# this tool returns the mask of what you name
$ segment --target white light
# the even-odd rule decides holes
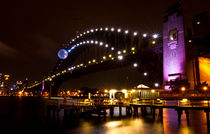
[[[94,32],[94,30],[92,29],[89,31]]]
[[[119,32],[121,32],[121,29],[116,30]]]
[[[147,76],[148,75],[147,72],[144,72],[144,76]]]
[[[79,38],[79,36],[76,37]]]
[[[79,44],[76,45],[79,46]]]
[[[81,33],[80,36],[83,36]]]
[[[125,34],[128,34],[129,31],[127,30],[126,29]]]
[[[108,31],[108,28],[105,28],[105,31]]]
[[[119,55],[118,58],[119,60],[123,60],[123,56],[121,55]]]
[[[95,41],[95,44],[98,44],[98,41]]]
[[[85,35],[86,33],[87,32],[82,33]]]
[[[158,38],[158,34],[154,34],[153,37],[154,39]]]
[[[103,41],[102,43],[101,41],[99,45],[102,46],[103,45]]]
[[[89,31],[86,32],[89,33]]]
[[[95,41],[91,40],[91,44],[95,43],[93,42]]]
[[[103,28],[100,28],[100,31],[103,31]]]
[[[114,50],[114,47],[112,47],[111,50]]]
[[[159,87],[159,84],[157,83],[153,84],[156,86],[154,87]]]
[[[82,42],[80,42],[80,45],[82,45]]]
[[[147,37],[147,34],[145,33],[144,32],[143,37]]]
[[[138,36],[136,35],[139,33],[135,32],[133,34],[134,36]]]
[[[139,64],[135,63],[134,62],[133,67],[138,67],[138,65]]]
[[[86,42],[89,43],[89,41]]]
[[[111,28],[111,31],[114,31],[114,28]]]
[[[123,52],[119,51],[118,50],[118,54],[121,54]]]
[[[70,69],[72,68],[68,68],[68,71],[72,70]]]
[[[83,45],[84,44],[87,42],[83,41]]]
[[[108,44],[106,44],[105,47],[108,47]]]
[[[73,42],[76,40],[72,39],[72,43]]]
[[[98,31],[98,29],[95,29],[95,31]]]

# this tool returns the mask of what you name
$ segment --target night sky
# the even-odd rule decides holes
[[[43,76],[49,73],[52,69],[57,59],[57,51],[62,48],[62,44],[68,43],[71,39],[75,37],[77,32],[82,32],[90,28],[95,27],[116,26],[122,28],[127,28],[133,30],[137,30],[141,33],[146,32],[162,33],[162,24],[164,13],[167,10],[168,6],[176,2],[176,0],[138,0],[134,1],[130,0],[124,1],[110,0],[89,0],[83,1],[69,0],[63,1],[59,0],[55,1],[49,0],[9,0],[0,2],[0,73],[5,73],[11,75],[12,80],[22,80],[26,77],[29,77],[29,80],[41,80]],[[184,11],[187,15],[187,19],[191,20],[192,16],[203,11],[207,11],[210,12],[210,4],[209,0],[188,0],[182,1]]]

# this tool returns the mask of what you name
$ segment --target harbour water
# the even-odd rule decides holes
[[[122,117],[119,117],[119,112],[117,107],[115,110],[114,117],[110,118],[108,114],[106,119],[95,116],[87,118],[73,118],[75,117],[64,118],[64,113],[62,110],[59,118],[47,118],[46,109],[46,99],[37,97],[0,97],[0,126],[1,134],[59,134],[123,134],[140,134],[138,133],[147,134],[205,134],[210,133],[210,126],[207,126],[206,121],[206,116],[203,111],[195,110],[189,110],[190,121],[189,125],[186,120],[186,116],[183,111],[181,123],[179,125],[177,118],[177,114],[175,110],[171,109],[163,109],[163,120],[159,119],[158,115],[154,121],[151,114],[149,114],[142,117],[140,113],[138,117],[127,117],[126,114],[125,109],[122,109]]]

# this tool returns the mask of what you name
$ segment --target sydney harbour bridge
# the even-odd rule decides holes
[[[31,86],[31,90],[46,90],[48,91],[50,87],[50,83],[53,83],[52,92],[55,91],[55,95],[56,94],[62,82],[70,79],[85,75],[89,73],[98,72],[115,68],[124,67],[131,67],[138,68],[139,71],[143,73],[147,72],[147,70],[151,70],[150,74],[152,74],[148,83],[143,83],[151,87],[155,87],[154,82],[158,82],[157,81],[157,78],[161,84],[162,66],[162,42],[161,35],[156,33],[148,34],[150,33],[141,33],[136,31],[132,31],[125,29],[110,27],[98,28],[90,29],[84,32],[79,34],[74,38],[63,48],[58,52],[58,59],[54,68],[53,69],[51,74],[39,83]]]

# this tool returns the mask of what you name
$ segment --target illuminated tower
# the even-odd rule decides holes
[[[168,82],[177,79],[181,80],[186,79],[186,71],[185,67],[186,61],[185,46],[184,35],[184,31],[183,20],[182,11],[180,3],[178,3],[168,8],[167,14],[165,17],[164,23],[163,26],[163,78],[163,83],[165,86],[163,87],[167,90],[171,90],[168,88],[170,87],[165,84]]]

